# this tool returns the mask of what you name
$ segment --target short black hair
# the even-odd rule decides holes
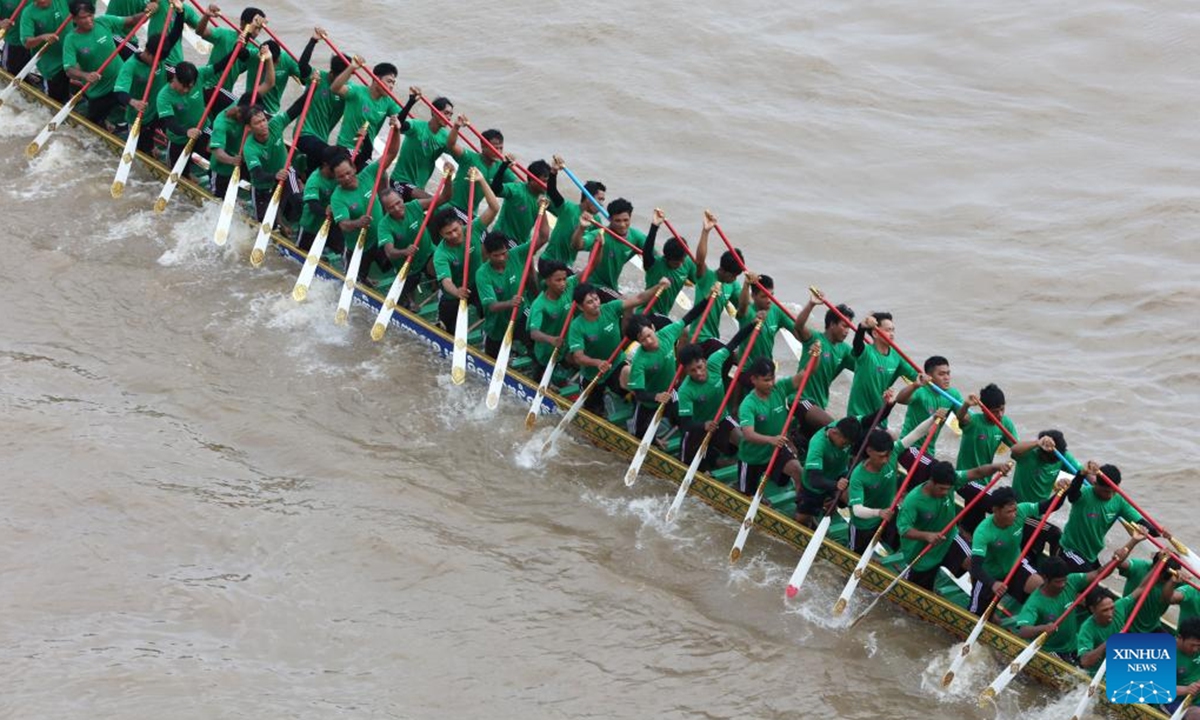
[[[1053,439],[1056,447],[1059,452],[1066,452],[1067,448],[1067,443],[1062,432],[1056,429],[1045,430],[1040,431],[1037,436],[1039,440],[1043,437],[1049,437]]]
[[[398,76],[398,69],[394,64],[386,62],[382,62],[374,65],[372,72],[378,78],[382,78],[388,76]]]
[[[558,260],[549,259],[541,261],[539,265],[539,275],[544,279],[548,279],[556,273],[560,271],[565,272],[570,272],[566,264]]]
[[[876,452],[890,452],[893,448],[894,442],[890,434],[885,430],[874,428],[868,434],[866,444],[867,449]]]
[[[1120,470],[1117,466],[1110,464],[1105,464],[1100,466],[1100,472],[1110,480],[1115,485],[1120,485],[1122,479]]]
[[[1052,556],[1047,558],[1043,558],[1039,564],[1038,569],[1038,574],[1042,575],[1046,581],[1064,578],[1069,574],[1069,568],[1065,560],[1058,556]]]
[[[268,116],[269,114],[265,108],[260,104],[254,103],[248,109],[246,115],[247,123],[256,116],[261,115]]]
[[[980,401],[982,405],[990,410],[995,411],[1006,404],[1005,396],[1002,390],[996,384],[992,383],[982,388],[979,394]]]
[[[697,361],[702,361],[706,359],[704,353],[703,347],[699,344],[695,343],[690,343],[681,348],[678,353],[678,358],[679,364],[685,368]]]
[[[446,227],[456,222],[461,223],[455,208],[451,207],[445,207],[437,212],[433,217],[429,223],[430,229],[435,235],[439,233]]]
[[[1200,639],[1200,617],[1193,616],[1181,621],[1178,626],[1178,634],[1181,639]]]
[[[752,287],[752,291],[755,295],[761,293],[759,286],[766,290],[774,290],[775,285],[772,277],[764,274],[759,276],[759,284]]]
[[[687,257],[687,253],[683,244],[680,240],[672,237],[665,242],[663,248],[663,257],[669,261],[681,261]]]
[[[574,302],[578,304],[582,304],[588,295],[595,294],[599,297],[600,295],[597,287],[589,283],[584,282],[579,284],[574,291],[573,298]]]
[[[637,340],[642,330],[647,327],[653,327],[653,322],[643,314],[638,313],[631,316],[626,322],[624,329],[625,337],[632,342]]]
[[[489,253],[493,253],[508,247],[509,243],[509,238],[503,232],[492,230],[485,234],[483,241],[483,247],[485,252]]]
[[[447,107],[452,107],[453,105],[450,99],[444,96],[439,96],[431,103],[434,108],[443,113],[445,112]]]
[[[198,70],[193,63],[186,61],[182,61],[175,66],[175,80],[186,87],[190,87],[194,85],[198,78]]]
[[[501,131],[497,129],[489,129],[482,132],[481,134],[484,139],[491,143],[504,143],[504,137]]]
[[[938,355],[934,355],[926,359],[923,366],[923,369],[926,374],[931,374],[937,367],[944,366],[949,366],[949,360],[943,356]]]
[[[879,324],[886,320],[892,320],[894,323],[894,318],[890,312],[875,312],[871,313],[871,317],[874,317]]]
[[[346,148],[331,145],[322,149],[321,154],[321,164],[327,168],[331,169],[344,162],[350,160],[349,152]]]
[[[76,16],[83,12],[87,12],[94,15],[95,13],[95,4],[90,0],[76,0],[70,3],[69,7],[69,11],[72,16]]]
[[[825,327],[828,328],[843,320],[837,313],[830,311],[825,314],[824,323]],[[855,315],[853,310],[847,304],[839,304],[836,308],[847,318],[852,321]]]
[[[589,180],[584,183],[584,188],[586,192],[594,197],[597,192],[606,192],[607,188],[602,182],[594,180]]]
[[[245,26],[251,24],[258,16],[266,17],[265,13],[260,9],[255,7],[249,6],[244,9],[241,14],[239,28],[245,28]]]
[[[848,441],[851,445],[855,445],[860,441],[863,431],[862,425],[858,419],[852,416],[847,416],[837,421],[835,427]]]
[[[282,51],[278,43],[273,38],[261,44],[263,46],[269,48],[271,52],[272,57],[277,60],[282,57]]]
[[[334,76],[341,74],[348,66],[346,61],[340,56],[335,54],[330,59],[330,71]]]
[[[994,510],[1001,507],[1017,503],[1017,498],[1015,492],[1011,487],[1005,486],[994,490],[991,495],[991,508]]]
[[[753,360],[745,370],[751,378],[772,376],[775,372],[775,366],[772,360],[766,357],[760,357]]]
[[[632,214],[634,207],[631,202],[623,198],[617,198],[608,204],[607,208],[607,212],[610,217],[621,214],[626,213]]]
[[[957,474],[953,465],[946,461],[939,460],[932,463],[930,467],[929,480],[940,485],[953,485],[956,479]]]
[[[744,255],[740,249],[736,248],[732,251],[728,250],[721,255],[718,268],[732,275],[736,275],[740,273],[743,267]]]
[[[1097,587],[1088,592],[1085,600],[1085,604],[1089,611],[1093,610],[1097,605],[1106,599],[1112,598],[1108,591],[1099,587]]]
[[[550,173],[550,165],[543,159],[532,161],[527,168],[528,174],[544,180],[548,178]]]

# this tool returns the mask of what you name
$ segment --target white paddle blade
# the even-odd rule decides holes
[[[270,241],[272,230],[279,208],[283,186],[282,181],[276,187],[270,200],[257,234],[250,257],[251,266],[260,267],[265,257],[265,252]]]
[[[546,391],[552,378],[557,358],[557,347],[551,357],[543,374],[536,392],[535,397],[527,414],[525,423],[528,430],[532,430],[540,414],[542,401]]]
[[[664,405],[660,404],[651,422],[643,436],[633,459],[625,475],[625,484],[628,488],[633,486],[653,442],[657,435],[657,431],[663,415]]]
[[[691,462],[676,494],[665,516],[666,522],[671,523],[677,515],[698,471],[700,465],[707,452],[710,435],[706,434],[695,456]]]
[[[192,141],[187,144],[172,168],[171,172],[156,201],[154,207],[155,213],[162,213],[165,209],[191,157]]]
[[[854,627],[873,610],[876,605],[893,590],[900,580],[907,576],[915,563],[911,563],[898,574],[884,590],[875,597],[865,610],[853,619],[849,625],[850,629]]]
[[[1105,659],[1102,663],[1096,674],[1078,702],[1070,720],[1080,720],[1098,689],[1100,683],[1105,675],[1107,660]]]
[[[382,339],[393,316],[404,284],[406,280],[411,260],[410,257],[402,266],[397,276],[390,287],[370,333],[372,341],[378,341]]]
[[[500,348],[489,384],[489,388],[485,402],[487,408],[494,411],[498,406],[512,346],[513,322],[510,321]]]
[[[560,436],[565,432],[565,428],[572,422],[582,408],[593,385],[589,384],[572,405],[544,444],[542,450],[544,452],[551,448]]]
[[[979,702],[981,706],[994,698],[1007,687],[1026,665],[1037,653],[1044,643],[1045,634],[1041,634],[1022,651],[1013,662],[1008,665],[979,696]]]
[[[942,682],[943,687],[948,687],[952,682],[966,660],[979,636],[980,636],[986,623],[987,612],[984,612],[979,618],[971,633],[961,647],[959,653],[955,655],[951,665],[947,672],[943,677]]]
[[[301,302],[306,299],[310,285],[314,277],[327,240],[331,221],[326,219],[319,230],[308,252],[304,263],[292,291],[292,296],[295,301]]]
[[[833,608],[833,615],[838,616],[844,612],[866,569],[877,547],[877,542],[873,539],[861,556],[842,591]]]
[[[1179,705],[1171,716],[1169,720],[1182,720],[1185,714],[1191,705],[1193,697],[1192,695],[1188,695]]]
[[[681,291],[676,296],[675,303],[679,308],[685,312],[689,311],[693,308],[694,304],[691,298],[688,297],[685,293]]]
[[[0,92],[0,107],[4,104],[19,85],[27,76],[31,74],[42,54],[46,46],[44,43],[39,49],[14,78],[13,82],[11,83]]]
[[[122,197],[130,173],[137,148],[140,133],[141,119],[140,114],[131,127],[110,191],[111,197],[115,199]]]
[[[229,184],[224,197],[216,229],[213,238],[214,243],[219,246],[224,246],[228,239],[231,228],[239,190],[240,174],[240,168],[235,167],[232,172]]]
[[[451,380],[456,386],[464,383],[466,375],[467,340],[468,336],[469,318],[468,300],[460,299],[456,320],[452,358]]]
[[[335,323],[342,326],[348,322],[348,315],[356,286],[356,280],[361,264],[365,242],[361,232],[347,269],[335,316]]]
[[[38,134],[26,149],[26,156],[31,157],[36,156],[49,140],[51,136],[66,119],[69,115],[75,104],[78,96],[74,96],[68,101],[52,119]]]
[[[815,561],[818,552],[828,532],[831,522],[831,515],[825,514],[822,518],[817,528],[805,549],[788,583],[785,594],[788,599],[793,598],[797,595],[805,580],[810,569]]]
[[[754,523],[763,494],[760,492],[756,492],[752,500],[745,517],[740,525],[738,533],[733,546],[730,552],[730,562],[735,562],[741,557],[746,541]]]
[[[794,336],[791,332],[784,332],[779,334],[784,339],[790,350],[797,359],[802,359],[803,354],[802,345]]]

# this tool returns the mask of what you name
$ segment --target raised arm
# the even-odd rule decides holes
[[[491,225],[497,216],[500,208],[500,204],[498,199],[480,171],[473,166],[469,172],[473,181],[477,183],[483,192],[487,207],[477,220],[481,222],[485,225]]]
[[[306,83],[310,82],[312,69],[311,64],[311,58],[317,44],[325,36],[325,31],[321,26],[316,26],[306,44],[297,62],[300,78],[302,82]]]
[[[331,83],[330,88],[331,92],[341,97],[345,97],[349,89],[347,83],[357,68],[364,67],[364,62],[362,58],[356,55],[343,71],[336,76]]]
[[[808,300],[798,315],[793,328],[793,333],[796,338],[802,342],[806,342],[813,336],[813,332],[808,328],[808,323],[812,312],[820,302],[821,298],[819,292],[814,289],[810,295]]]
[[[660,288],[666,289],[670,285],[670,281],[666,278],[662,278],[659,282],[634,295],[629,295],[622,297],[622,304],[623,310],[627,310],[644,305],[652,300]]]
[[[737,307],[737,316],[739,320],[744,317],[750,305],[750,292],[754,284],[758,282],[759,278],[757,274],[747,270],[745,274],[746,280],[743,284]]]
[[[561,207],[565,201],[558,189],[557,182],[558,172],[565,167],[565,161],[558,154],[552,156],[552,161],[550,175],[547,182],[547,187],[546,194],[550,201],[550,207],[557,209]]]
[[[460,159],[464,153],[464,149],[458,145],[458,141],[461,128],[469,124],[469,121],[465,115],[460,114],[455,119],[449,130],[446,143],[446,150],[450,155],[456,159]]]
[[[717,220],[716,216],[706,209],[704,216],[701,232],[698,240],[695,255],[695,263],[697,270],[697,277],[703,276],[707,269],[708,241],[711,230],[715,227]]]
[[[655,251],[655,244],[658,231],[665,218],[665,216],[661,209],[655,207],[651,224],[645,241],[642,248],[642,256],[643,270],[648,271],[653,267],[656,262]]]

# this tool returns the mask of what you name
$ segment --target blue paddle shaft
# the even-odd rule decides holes
[[[597,209],[598,213],[606,222],[609,218],[608,214],[604,208],[586,188],[582,182],[578,178],[570,169],[564,166],[563,170],[572,182],[582,193]]]

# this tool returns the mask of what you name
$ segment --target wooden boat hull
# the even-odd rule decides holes
[[[966,638],[978,618],[960,607],[903,580],[885,599],[905,612],[941,628],[959,638]],[[640,440],[606,420],[582,410],[572,426],[593,444],[625,458],[633,458]],[[747,511],[750,499],[709,476],[700,472],[688,492],[739,523]],[[1051,687],[1078,690],[1091,679],[1079,669],[1047,653],[1038,653],[1028,664],[1023,674]],[[453,337],[402,308],[397,308],[390,325],[426,345],[447,359],[453,351]],[[812,531],[766,506],[759,511],[756,522],[760,529],[802,552],[812,537]],[[978,641],[1009,662],[1026,648],[1026,642],[994,624],[988,624]],[[653,447],[642,469],[678,485],[688,469],[676,459]],[[1096,695],[1112,716],[1130,720],[1168,720],[1168,716],[1146,705],[1108,705],[1102,692]],[[817,555],[850,575],[860,556],[828,538]],[[530,404],[535,396],[538,382],[510,369],[503,385],[522,402]],[[860,581],[864,588],[880,593],[896,576],[885,568],[871,563]],[[487,382],[494,368],[492,360],[473,347],[468,349],[467,371]],[[124,149],[124,141],[82,118],[72,116],[70,123],[88,130],[107,142],[118,154]],[[377,312],[385,298],[371,288],[358,287],[353,302]],[[280,254],[302,264],[305,254],[277,232],[272,239]],[[178,187],[198,201],[221,202],[204,188],[184,178]],[[571,405],[571,401],[551,392],[544,397],[542,412],[555,415]],[[155,174],[165,179],[171,170],[153,157],[138,153],[138,159]],[[23,85],[24,94],[55,110],[60,105],[35,89]],[[322,262],[317,276],[344,282],[342,273]],[[12,76],[0,69],[0,78],[10,82]],[[258,222],[246,216],[245,222],[257,229]]]

